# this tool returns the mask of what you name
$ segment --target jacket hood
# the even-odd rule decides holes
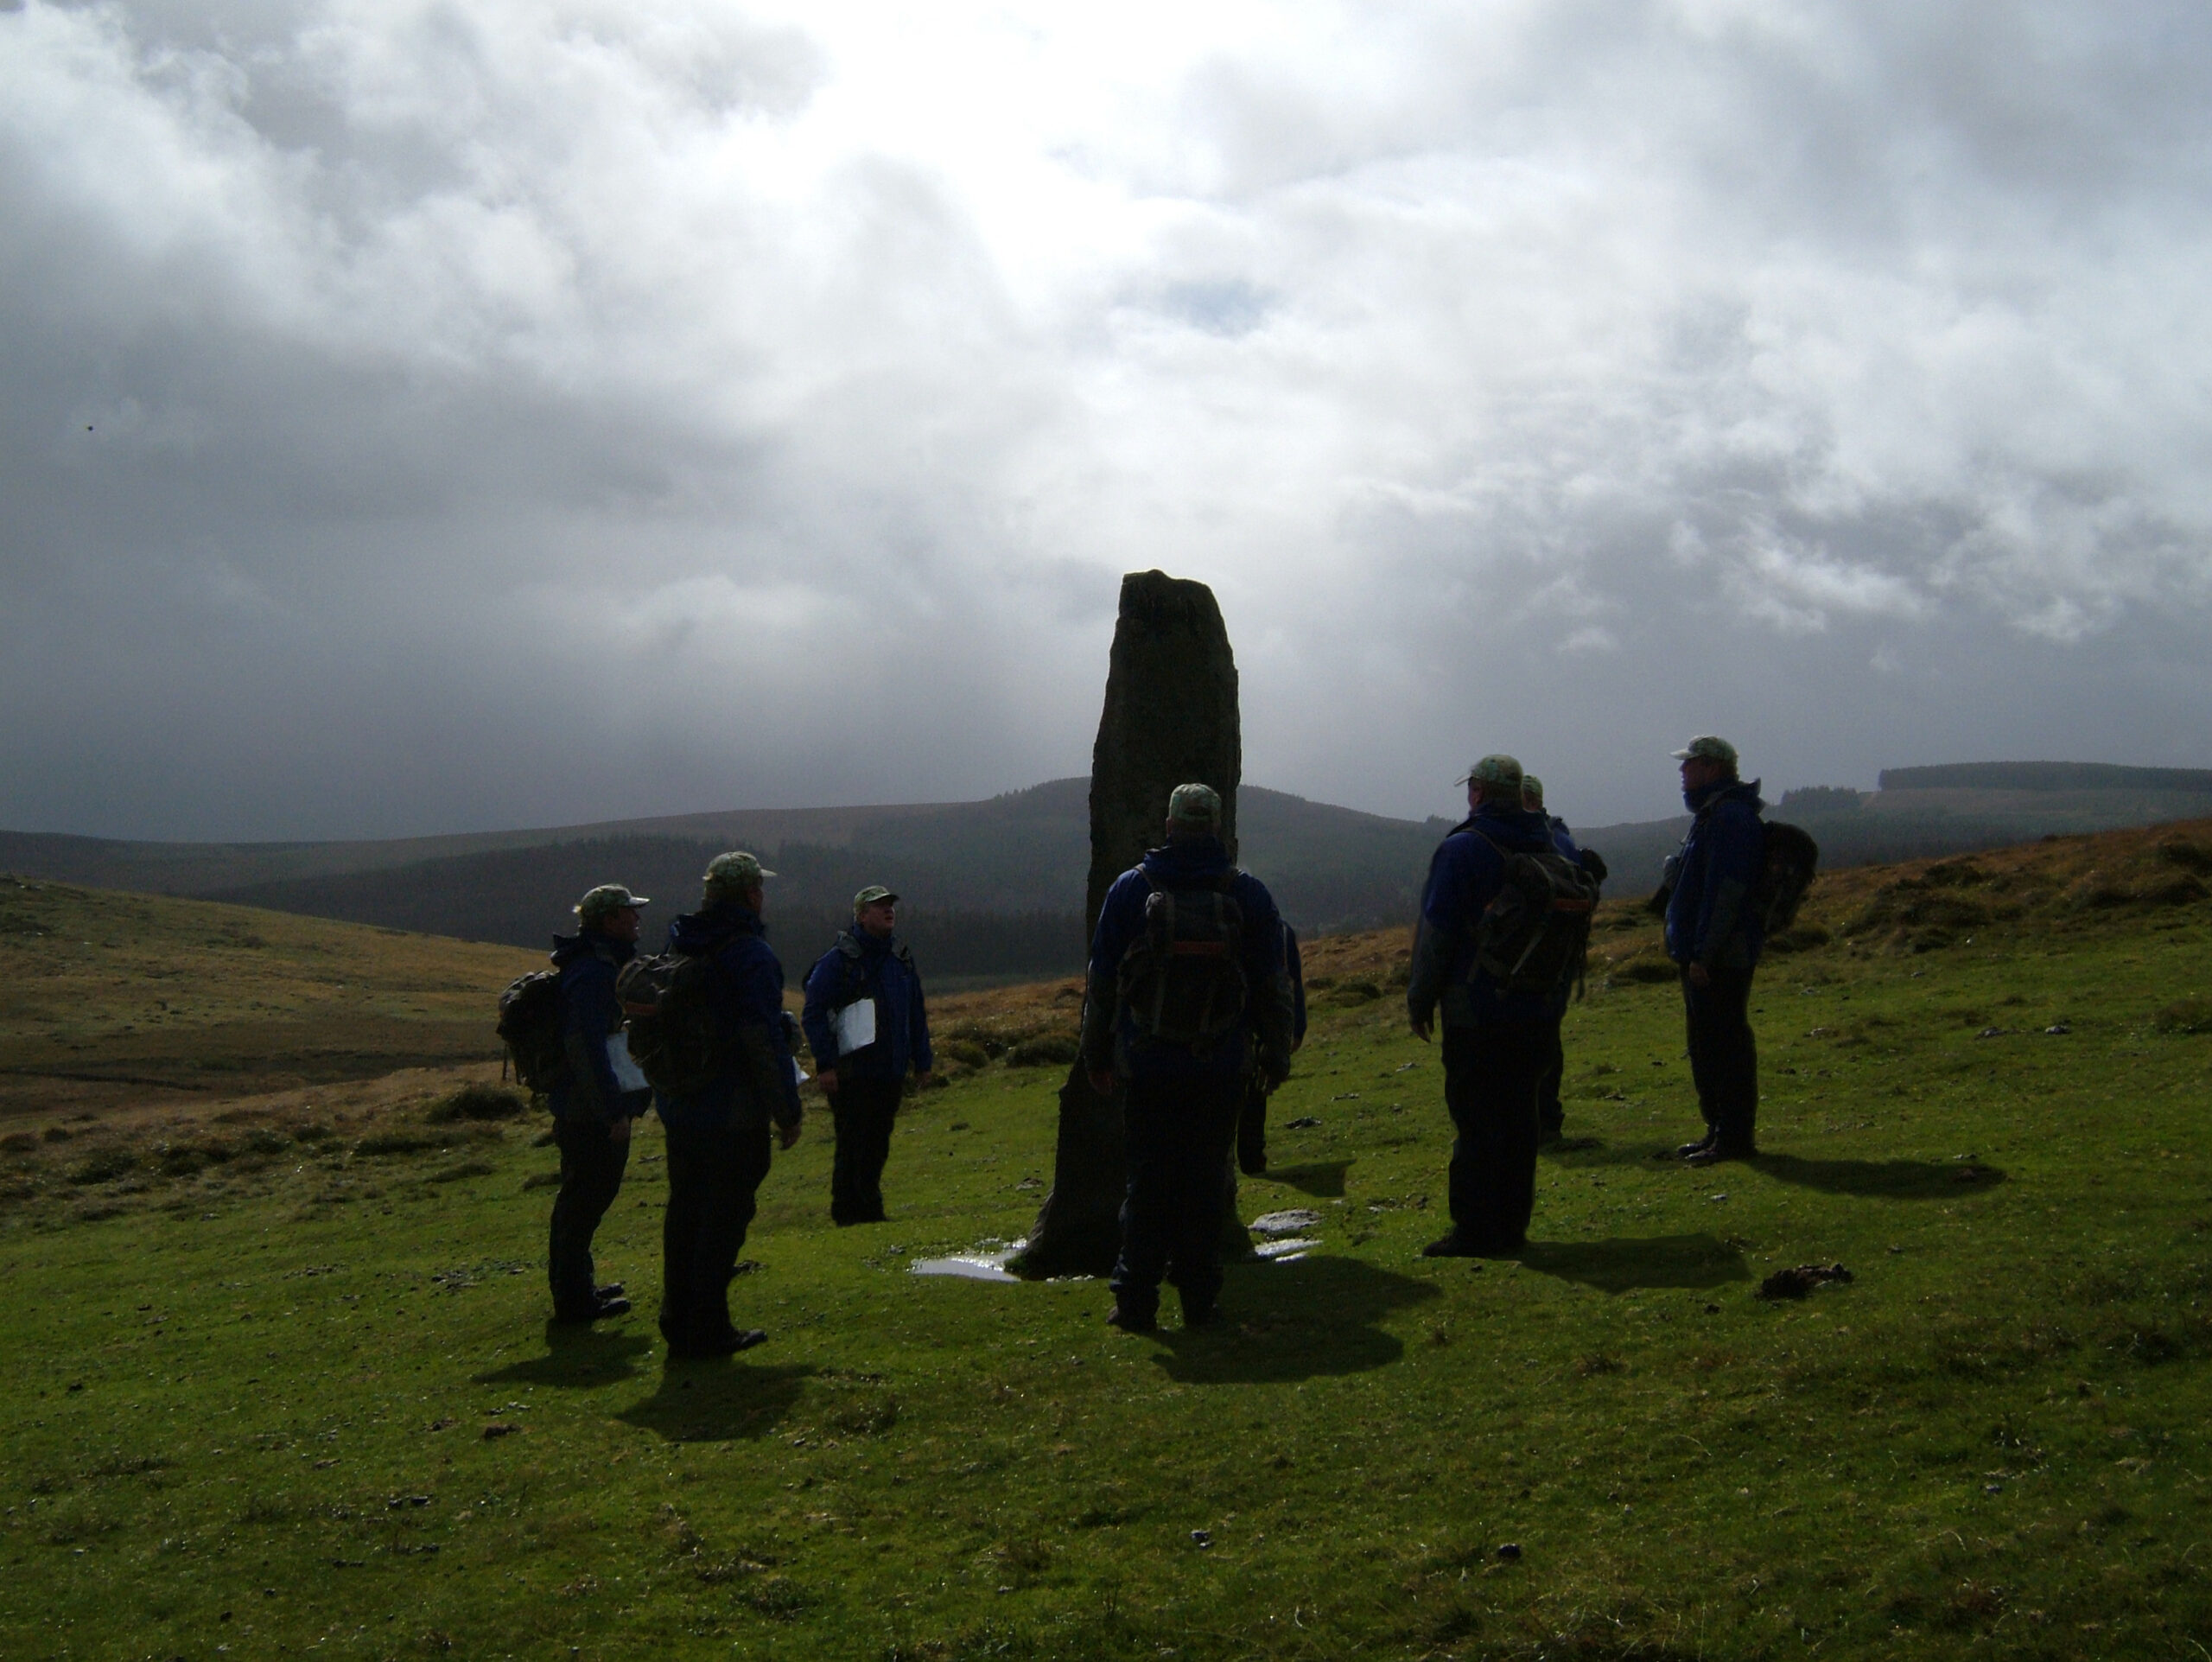
[[[667,943],[671,951],[696,956],[713,952],[739,935],[763,935],[766,931],[758,913],[739,903],[725,902],[696,913],[680,914],[671,922]]]
[[[635,955],[636,948],[633,944],[592,931],[581,931],[574,936],[554,935],[551,961],[555,968],[563,968],[578,958],[593,955],[596,949],[607,948],[613,963],[619,965]]]
[[[1456,828],[1455,832],[1475,832],[1484,836],[1510,851],[1535,853],[1553,850],[1552,823],[1546,814],[1486,803]]]
[[[1217,837],[1206,837],[1185,842],[1168,844],[1146,851],[1141,868],[1154,880],[1166,883],[1187,882],[1221,876],[1231,869],[1225,847]]]
[[[1761,780],[1719,780],[1696,792],[1684,791],[1683,797],[1686,805],[1694,814],[1721,800],[1732,798],[1746,802],[1755,812],[1762,812],[1766,806],[1759,795]]]

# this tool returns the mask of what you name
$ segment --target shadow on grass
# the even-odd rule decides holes
[[[1353,1373],[1386,1366],[1402,1357],[1403,1343],[1375,1324],[1397,1309],[1437,1296],[1434,1285],[1352,1258],[1319,1257],[1262,1265],[1231,1267],[1218,1325],[1191,1331],[1164,1328],[1158,1337],[1166,1349],[1155,1358],[1173,1379],[1197,1384],[1277,1382]]]
[[[1294,1167],[1272,1167],[1265,1173],[1247,1181],[1254,1182],[1273,1182],[1287,1187],[1310,1196],[1324,1198],[1342,1198],[1345,1192],[1346,1174],[1352,1160],[1313,1162]]]
[[[773,1430],[797,1402],[813,1368],[801,1364],[750,1365],[741,1357],[715,1361],[681,1363],[666,1368],[655,1394],[615,1417],[622,1421],[656,1432],[671,1442],[720,1442],[757,1439]]]
[[[1658,1238],[1613,1239],[1583,1243],[1529,1243],[1518,1258],[1525,1269],[1592,1287],[1611,1294],[1652,1289],[1703,1289],[1752,1279],[1740,1251],[1710,1235],[1702,1233]]]
[[[1888,1160],[1808,1159],[1792,1156],[1770,1154],[1759,1156],[1751,1164],[1759,1174],[1785,1182],[1835,1194],[1910,1200],[1951,1198],[1993,1188],[2007,1180],[2004,1171],[1978,1162]]]
[[[574,1388],[589,1387],[639,1375],[639,1360],[652,1349],[650,1340],[641,1334],[608,1327],[579,1327],[548,1321],[545,1330],[547,1354],[515,1362],[498,1370],[474,1376],[476,1384],[520,1383]]]

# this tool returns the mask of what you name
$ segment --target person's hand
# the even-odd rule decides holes
[[[786,1150],[793,1148],[800,1138],[803,1122],[794,1120],[787,1124],[778,1126],[778,1137],[780,1148]]]
[[[1109,1070],[1092,1069],[1088,1071],[1088,1079],[1094,1092],[1103,1098],[1110,1097],[1113,1090],[1113,1075]]]
[[[1425,1043],[1429,1042],[1431,1039],[1431,1023],[1427,1018],[1417,1018],[1411,1021],[1410,1027],[1414,1035]]]
[[[610,1142],[618,1144],[626,1143],[630,1140],[633,1122],[628,1115],[621,1115],[613,1120],[608,1126],[608,1136]]]
[[[1710,971],[1704,964],[1694,962],[1687,968],[1687,977],[1690,985],[1700,990],[1710,989],[1711,982]]]
[[[839,1088],[839,1078],[834,1067],[822,1069],[816,1076],[816,1080],[824,1092],[834,1094]]]

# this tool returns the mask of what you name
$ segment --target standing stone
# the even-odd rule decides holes
[[[1090,780],[1091,856],[1085,913],[1086,946],[1111,882],[1161,840],[1169,794],[1178,784],[1194,781],[1212,785],[1224,799],[1224,839],[1234,858],[1236,793],[1241,776],[1241,739],[1236,671],[1217,602],[1206,585],[1154,571],[1125,575]],[[1127,1184],[1122,1105],[1118,1094],[1103,1098],[1091,1089],[1079,1059],[1061,1088],[1054,1182],[1022,1251],[1010,1266],[1027,1276],[1108,1275],[1119,1250],[1119,1212]],[[1250,1242],[1231,1208],[1227,1221],[1236,1250],[1249,1253]]]

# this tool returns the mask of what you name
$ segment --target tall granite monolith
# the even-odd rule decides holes
[[[1224,837],[1234,857],[1236,793],[1241,774],[1241,738],[1236,670],[1217,602],[1207,586],[1154,570],[1125,575],[1092,767],[1090,797],[1091,851],[1085,918],[1087,944],[1110,883],[1161,840],[1169,793],[1179,783],[1202,781],[1221,792],[1224,811]],[[1054,1181],[1026,1245],[1011,1267],[1027,1276],[1106,1275],[1119,1248],[1119,1212],[1126,1186],[1123,1108],[1118,1092],[1103,1097],[1093,1090],[1078,1060],[1061,1088]],[[1249,1251],[1249,1238],[1230,1209],[1228,1245]]]

